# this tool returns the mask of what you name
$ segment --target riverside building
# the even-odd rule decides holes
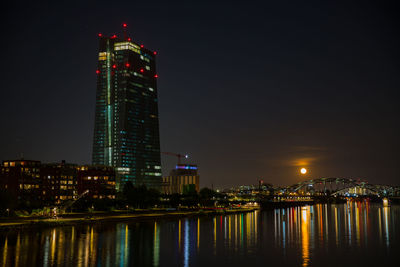
[[[117,180],[116,185],[117,190],[122,190],[125,183],[129,180],[134,185],[145,184],[149,188],[161,189],[162,178],[161,173],[157,87],[157,78],[155,57],[156,53],[133,41],[127,37],[125,32],[124,37],[99,35],[99,47],[97,75],[97,83],[95,121],[92,160],[93,165],[102,165],[115,167]]]
[[[4,160],[0,169],[0,189],[1,189],[8,193],[10,198],[14,201],[18,200],[27,201],[43,201],[42,185],[40,171],[41,162],[34,160],[22,160]]]
[[[175,169],[171,171],[169,176],[163,177],[163,193],[168,194],[173,194],[177,193],[180,194],[184,194],[192,192],[199,192],[199,178],[197,165],[187,164],[178,164]]]
[[[77,170],[78,168],[76,164],[70,164],[64,161],[57,163],[50,163],[44,164],[43,162],[40,166],[41,185],[43,197],[44,202],[49,204],[54,203],[58,204],[66,200],[72,200],[77,194],[77,188],[76,190],[77,182]]]
[[[0,191],[6,191],[12,201],[23,202],[29,202],[37,206],[56,205],[76,199],[85,192],[86,197],[94,199],[115,199],[116,192],[115,187],[115,171],[113,167],[105,166],[80,165],[67,163],[63,161],[59,163],[42,163],[36,160],[5,160],[0,167]]]
[[[113,167],[95,165],[97,166],[80,166],[77,177],[77,191],[79,195],[84,193],[88,190],[88,197],[96,199],[115,199],[115,184],[116,186],[115,177],[115,172]]]

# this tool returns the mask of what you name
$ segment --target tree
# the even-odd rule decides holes
[[[214,206],[215,198],[217,195],[217,194],[214,190],[207,188],[202,188],[200,191],[200,204],[203,206]]]
[[[12,210],[15,208],[16,204],[16,202],[12,195],[6,190],[4,189],[0,189],[0,216],[6,215],[7,217],[9,213],[8,211],[7,213],[7,208],[8,210]]]
[[[143,184],[137,187],[136,187],[129,181],[125,183],[123,190],[123,195],[125,200],[127,204],[133,207],[140,208],[146,208],[151,207],[159,203],[160,201],[160,192],[154,189],[147,189],[147,187]]]

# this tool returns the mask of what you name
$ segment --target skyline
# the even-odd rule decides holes
[[[337,4],[321,4],[314,6],[295,4],[287,8],[281,3],[242,6],[238,5],[200,5],[193,7],[182,5],[142,4],[140,13],[130,16],[128,11],[117,5],[112,7],[115,14],[104,20],[107,11],[99,5],[92,8],[89,4],[75,6],[9,6],[3,25],[6,35],[18,41],[7,43],[5,57],[3,95],[8,101],[2,105],[3,123],[0,140],[0,159],[15,159],[22,152],[25,158],[59,162],[64,159],[73,163],[89,163],[91,158],[96,83],[97,33],[118,34],[110,29],[122,29],[122,23],[127,23],[134,41],[143,40],[144,45],[158,52],[158,78],[161,150],[190,154],[187,162],[199,165],[200,186],[228,187],[241,184],[256,184],[259,179],[278,185],[293,184],[305,178],[336,177],[359,178],[375,183],[399,184],[399,110],[395,95],[400,83],[396,75],[399,69],[398,38],[395,13],[387,6],[369,3],[359,6],[354,3],[344,10]],[[164,177],[173,167],[177,160],[163,155],[162,166]],[[309,170],[305,177],[299,173],[301,166]],[[89,11],[88,17],[76,16],[80,12],[84,13]],[[16,80],[22,74],[24,79]]]

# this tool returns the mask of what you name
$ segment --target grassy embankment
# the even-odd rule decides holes
[[[23,228],[28,227],[48,227],[70,225],[86,224],[108,222],[124,222],[132,220],[149,220],[167,218],[175,218],[197,216],[208,216],[230,214],[248,212],[254,211],[257,208],[246,208],[224,209],[196,209],[174,210],[160,209],[138,210],[103,212],[79,213],[70,213],[61,215],[56,218],[52,218],[40,216],[30,216],[6,218],[0,218],[0,229],[6,230],[7,229]]]

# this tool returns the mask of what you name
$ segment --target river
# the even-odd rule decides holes
[[[358,266],[400,266],[400,206],[384,207],[380,204],[374,204],[367,202],[349,202],[345,204],[322,204],[310,206],[218,216],[124,222],[36,229],[24,229],[5,232],[0,230],[0,266],[189,266]]]

